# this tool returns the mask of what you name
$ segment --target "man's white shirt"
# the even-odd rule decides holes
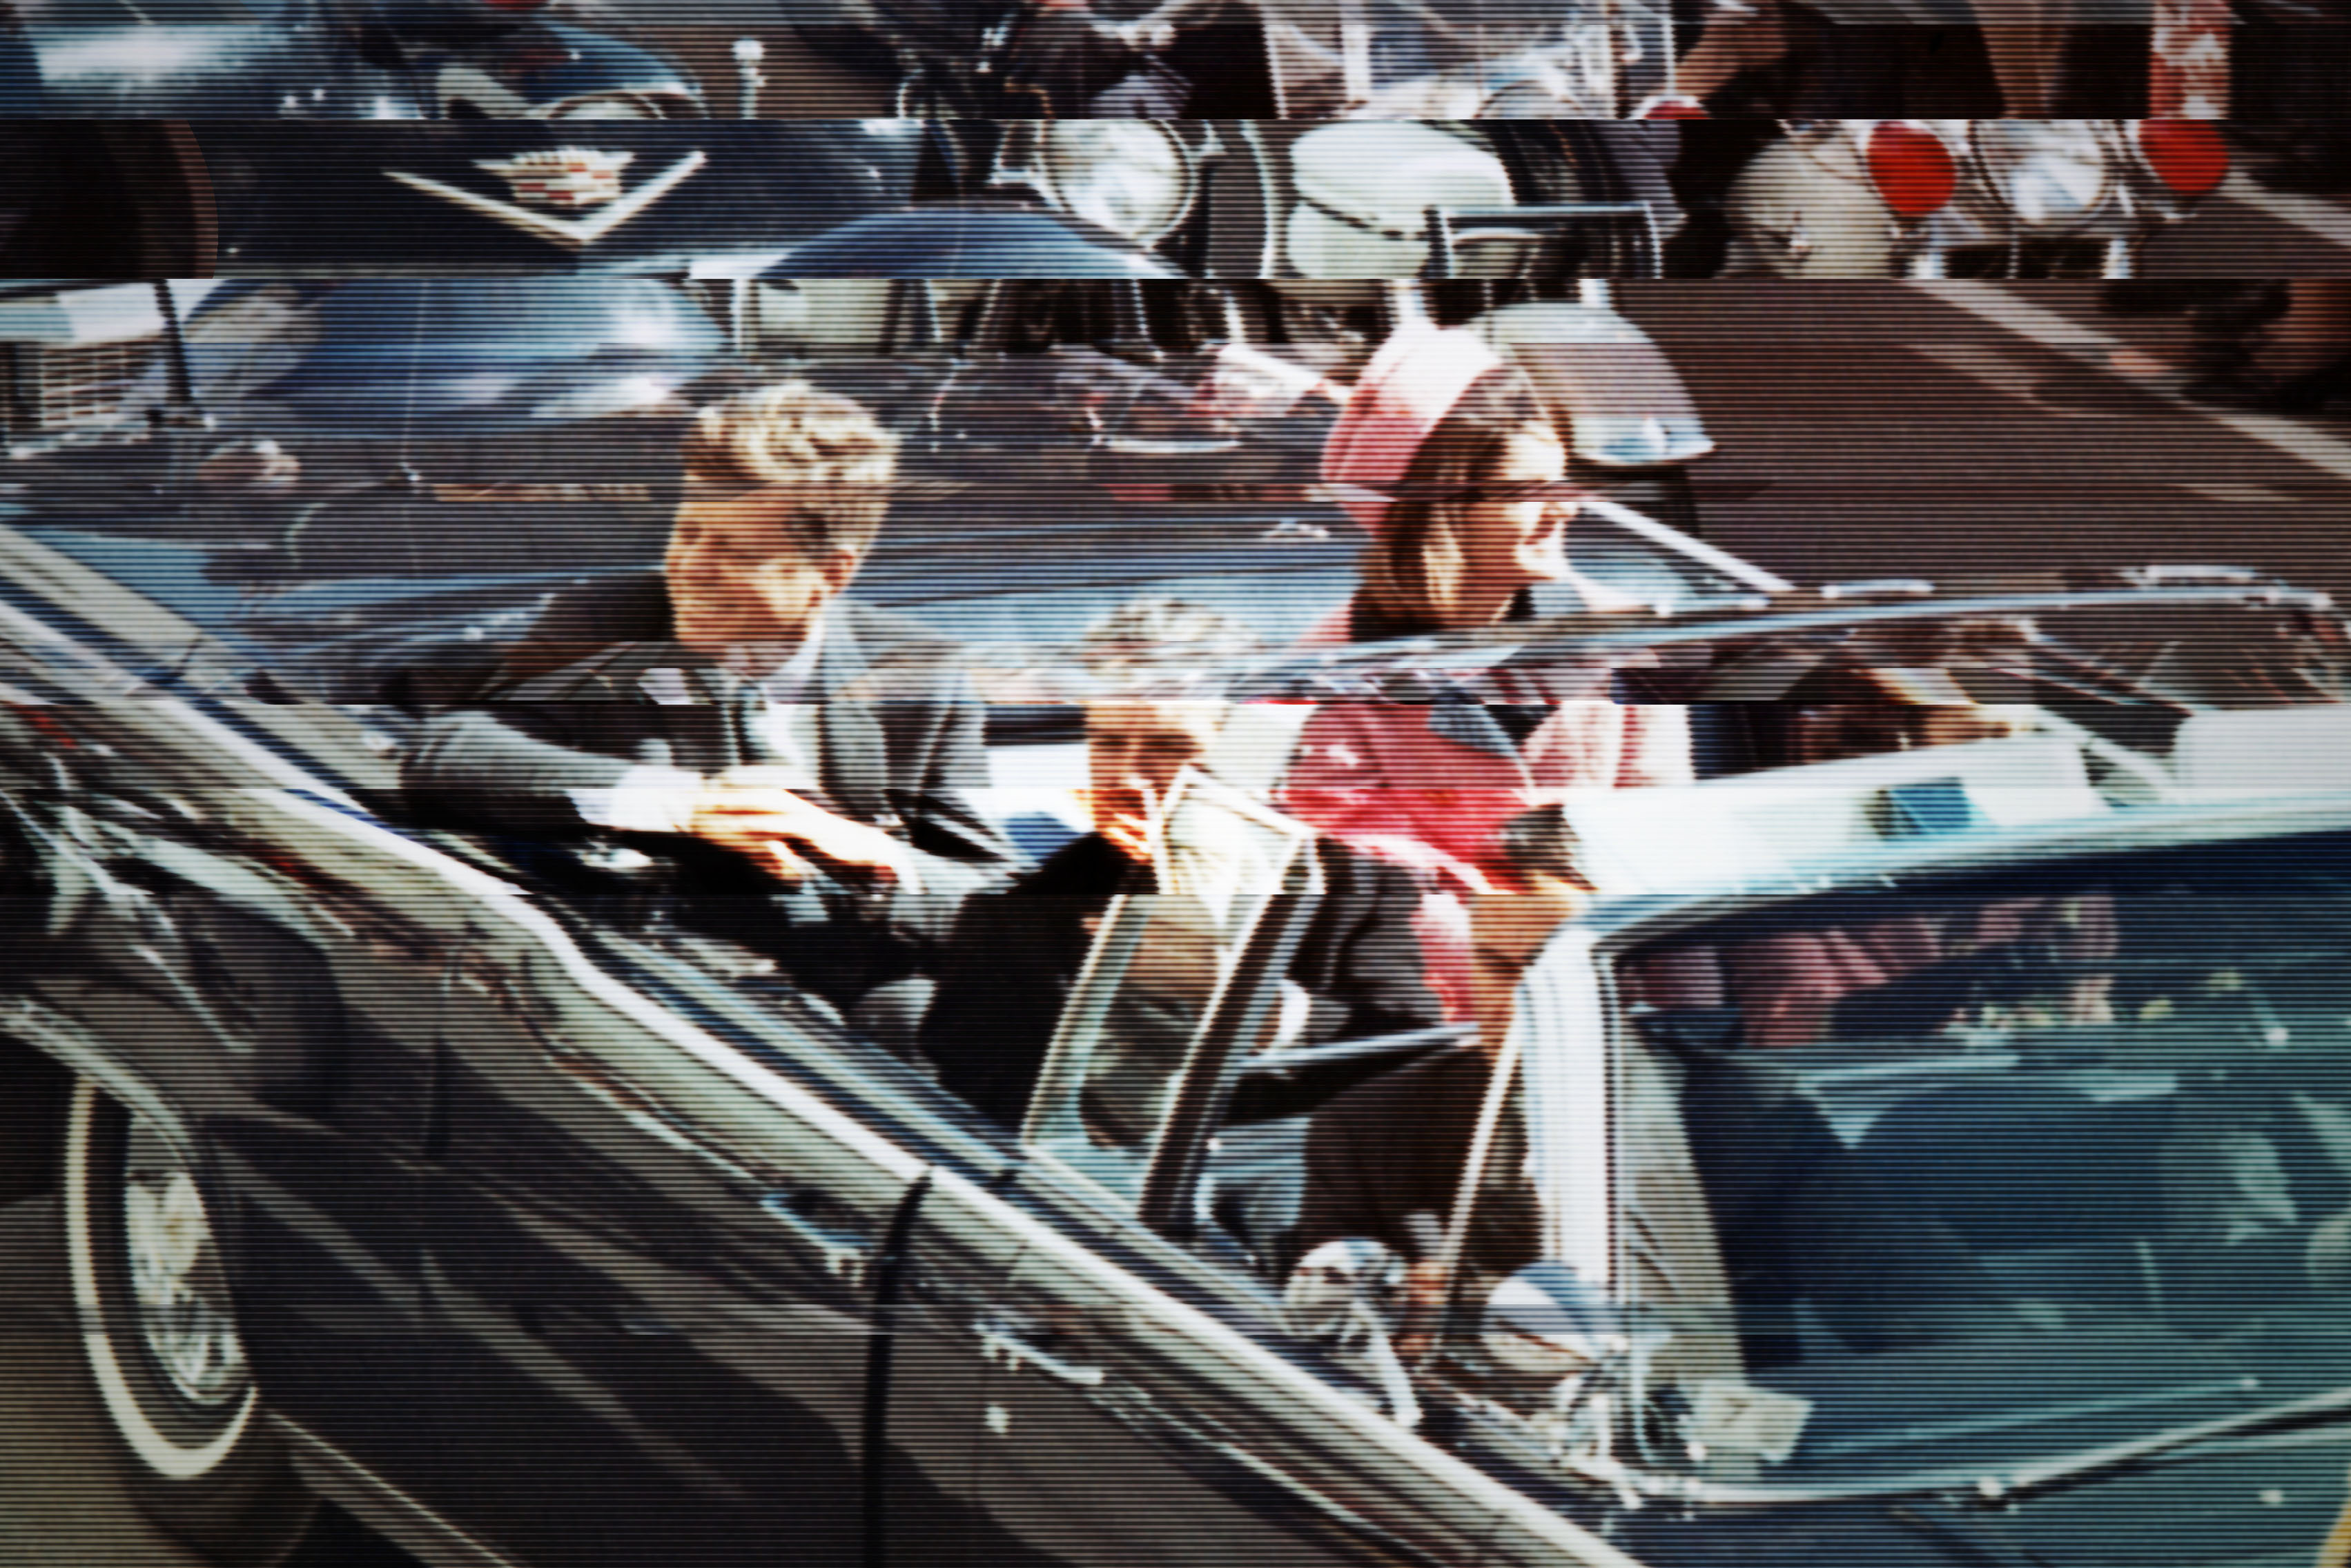
[[[731,723],[739,714],[753,763],[776,774],[777,786],[813,796],[821,793],[820,706],[801,700],[815,681],[824,632],[820,622],[778,663],[774,648],[737,650],[720,668],[692,670],[650,669],[640,680],[641,686],[657,704],[715,703],[726,709]],[[628,768],[611,787],[568,791],[582,820],[591,826],[633,832],[685,833],[690,826],[695,804],[708,781],[703,774],[668,765],[641,764]],[[769,673],[756,677],[742,672],[764,666]]]

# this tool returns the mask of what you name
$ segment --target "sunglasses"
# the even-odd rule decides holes
[[[1584,486],[1573,480],[1527,480],[1488,484],[1468,486],[1455,492],[1456,498],[1475,503],[1515,503],[1537,500],[1567,500],[1586,498],[1589,493]]]
[[[1530,479],[1467,486],[1400,486],[1374,492],[1381,500],[1395,501],[1417,498],[1460,503],[1515,503],[1536,500],[1581,501],[1592,498],[1593,491],[1579,480],[1564,478],[1556,480]]]

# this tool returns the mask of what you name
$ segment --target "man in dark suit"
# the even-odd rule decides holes
[[[1229,711],[1224,702],[1131,699],[1091,702],[1085,718],[1092,831],[1071,841],[995,895],[966,903],[941,956],[936,998],[923,1026],[921,1048],[946,1084],[999,1123],[1019,1124],[1060,1017],[1113,895],[1156,895],[1148,824],[1185,768],[1207,753]],[[1324,841],[1317,845],[1324,892],[1287,973],[1298,1044],[1310,1045],[1431,1027],[1443,1021],[1413,921],[1421,894],[1412,876]],[[1210,610],[1175,600],[1145,599],[1123,607],[1086,633],[1088,664],[1114,685],[1144,664],[1173,666],[1243,653],[1256,646],[1255,632]],[[1203,964],[1136,961],[1130,988],[1189,993],[1181,1012],[1196,1013],[1214,972]]]
[[[733,397],[700,413],[684,443],[684,489],[661,572],[563,595],[503,663],[481,700],[437,716],[403,758],[402,783],[413,805],[429,818],[522,836],[559,838],[612,832],[657,846],[676,862],[700,921],[784,955],[799,978],[843,1005],[906,967],[905,954],[885,959],[870,937],[885,929],[901,948],[962,895],[992,883],[1018,857],[1000,831],[962,792],[987,782],[982,709],[950,671],[947,645],[915,622],[842,597],[886,512],[896,441],[853,402],[791,382]]]

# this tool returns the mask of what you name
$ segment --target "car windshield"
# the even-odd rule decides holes
[[[1680,1135],[1620,1145],[1624,1279],[1666,1321],[1732,1351],[1775,1436],[1718,1431],[1698,1474],[1714,1479],[1825,1485],[1954,1473],[1996,1478],[2013,1467],[2275,1406],[2340,1384],[2351,1245],[2351,837],[2336,832],[2151,850],[1982,875],[1911,880],[1712,922],[1632,949],[1614,967],[1629,1071],[1667,1078]],[[1694,1172],[1710,1225],[1677,1225],[1653,1207],[1673,1197],[1677,1169]]]
[[[923,133],[914,121],[711,121],[599,125],[592,152],[630,193],[578,220],[517,205],[514,198],[532,162],[569,148],[578,133],[527,120],[383,124],[360,142],[325,141],[286,121],[222,121],[194,127],[219,211],[221,272],[246,277],[503,275],[616,271],[684,274],[697,263],[725,254],[772,256],[815,235],[897,206],[911,195]],[[350,235],[370,235],[364,267],[353,266]]]
[[[1474,80],[1483,68],[1532,54],[1570,55],[1565,28],[1556,16],[1505,3],[1430,5],[1421,0],[1372,0],[1367,5],[1330,0],[1268,0],[1260,8],[1267,21],[1270,51],[1279,78],[1286,119],[1328,112],[1437,77],[1458,76]]]
[[[2031,576],[1953,586],[1942,601],[1879,609],[1821,599],[1784,601],[1744,623],[1695,621],[1681,626],[1614,629],[1579,618],[1562,622],[1554,641],[1539,625],[1302,660],[1259,673],[1249,695],[1303,701],[1343,695],[1355,700],[1506,702],[1589,694],[1614,680],[1637,701],[1713,704],[1784,732],[1787,709],[1917,704],[2039,705],[2132,745],[2162,745],[2188,712],[2351,701],[2351,653],[2341,620],[2319,600],[2248,591],[2141,591],[2119,574],[2094,585]],[[1775,764],[1823,760],[1836,750],[1791,751],[1782,738],[1757,759]]]

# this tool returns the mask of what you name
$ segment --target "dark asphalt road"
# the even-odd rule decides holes
[[[1617,298],[1680,366],[1721,449],[1698,471],[1708,538],[1790,577],[1813,581],[2021,567],[2218,561],[2262,569],[2317,587],[2350,591],[2351,421],[2298,421],[2217,414],[2173,396],[2184,329],[2176,319],[2120,320],[2098,315],[2096,285],[1708,282],[1625,285]]]
[[[2246,177],[2241,167],[2192,218],[2150,241],[2141,259],[2141,273],[2150,277],[2300,277],[2351,275],[2351,197],[2288,195],[2266,191]]]
[[[79,1348],[73,1336],[56,1197],[45,1194],[0,1206],[0,1568],[207,1568],[206,1561],[179,1545],[151,1524],[131,1501],[114,1466],[99,1404],[85,1377]],[[416,1568],[411,1560],[338,1513],[326,1521],[286,1568]]]
[[[171,1542],[139,1514],[120,1485],[106,1444],[100,1409],[83,1375],[78,1348],[71,1333],[55,1196],[42,1196],[0,1207],[0,1568],[201,1568],[202,1560]]]

